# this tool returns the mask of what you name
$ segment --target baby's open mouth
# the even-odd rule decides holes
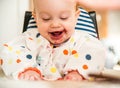
[[[61,36],[60,35],[64,32],[62,31],[58,31],[54,32],[51,32],[51,35],[55,37]]]
[[[64,31],[65,30],[61,31],[58,31],[50,32],[50,35],[52,39],[58,40],[63,37]]]

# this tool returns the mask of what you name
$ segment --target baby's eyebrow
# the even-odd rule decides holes
[[[49,13],[45,12],[39,12],[40,15],[45,15],[43,14],[47,15],[51,15]]]
[[[49,17],[50,17],[50,14],[43,12],[38,14],[41,16],[42,18],[42,16]]]
[[[70,12],[62,12],[60,16],[69,16],[70,14]]]
[[[68,10],[64,11],[61,11],[61,13],[70,13],[70,11]]]

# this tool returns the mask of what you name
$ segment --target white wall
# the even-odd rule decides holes
[[[116,49],[119,49],[119,54],[120,52],[120,11],[110,11],[108,15],[108,41],[109,41],[111,42],[108,44],[114,45],[112,46],[116,47]]]
[[[0,45],[11,40],[19,34],[21,33],[23,27],[23,23],[24,13],[27,9],[28,11],[29,4],[29,0],[0,0]]]
[[[118,37],[119,36],[120,38],[120,11],[109,11],[108,16],[108,32],[109,36],[117,36]]]
[[[106,42],[107,46],[112,46],[114,50],[116,52],[115,56],[116,55],[120,61],[120,11],[109,11],[108,16],[108,37],[106,38]]]

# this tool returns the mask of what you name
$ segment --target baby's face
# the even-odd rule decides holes
[[[35,17],[40,34],[53,44],[60,44],[64,42],[70,38],[70,37],[74,32],[75,25],[77,20],[78,14],[79,16],[79,11],[76,11],[76,2],[75,4],[74,0],[33,0],[35,1],[34,6],[35,4],[35,15],[36,15]]]

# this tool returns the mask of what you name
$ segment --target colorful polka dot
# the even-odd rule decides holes
[[[16,52],[16,54],[20,54],[21,53],[18,49]]]
[[[53,73],[57,72],[56,71],[56,68],[54,67],[53,67],[49,70]]]
[[[10,46],[8,46],[8,50],[11,51],[12,51],[13,48]]]
[[[42,42],[41,41],[38,37],[37,42],[38,43]]]
[[[74,53],[74,58],[78,58],[79,56],[77,52],[75,55]]]
[[[88,54],[85,56],[87,60],[91,60],[91,56],[92,55]]]
[[[32,55],[29,54],[25,56],[27,57],[25,58],[32,59]]]
[[[87,65],[83,65],[83,69],[86,70],[88,69],[88,66]]]
[[[42,64],[38,63],[39,66]]]
[[[36,37],[37,39],[40,35],[40,33],[37,33]]]
[[[16,62],[19,63],[22,61],[19,59],[17,59]]]
[[[77,51],[76,50],[72,50],[72,55],[77,53]]]
[[[25,46],[20,46],[23,48],[25,48]]]
[[[3,60],[1,58],[0,60],[0,65],[4,64],[3,63]]]
[[[70,41],[71,42],[73,43],[74,42],[74,38],[71,38]]]
[[[63,52],[64,55],[68,55],[68,50],[65,49]]]
[[[73,45],[74,45],[75,47],[76,43],[75,41]]]
[[[9,59],[8,62],[8,64],[12,64],[13,63],[13,59]]]
[[[29,40],[33,40],[33,38],[29,37]]]
[[[8,47],[8,44],[4,44],[2,45]]]

